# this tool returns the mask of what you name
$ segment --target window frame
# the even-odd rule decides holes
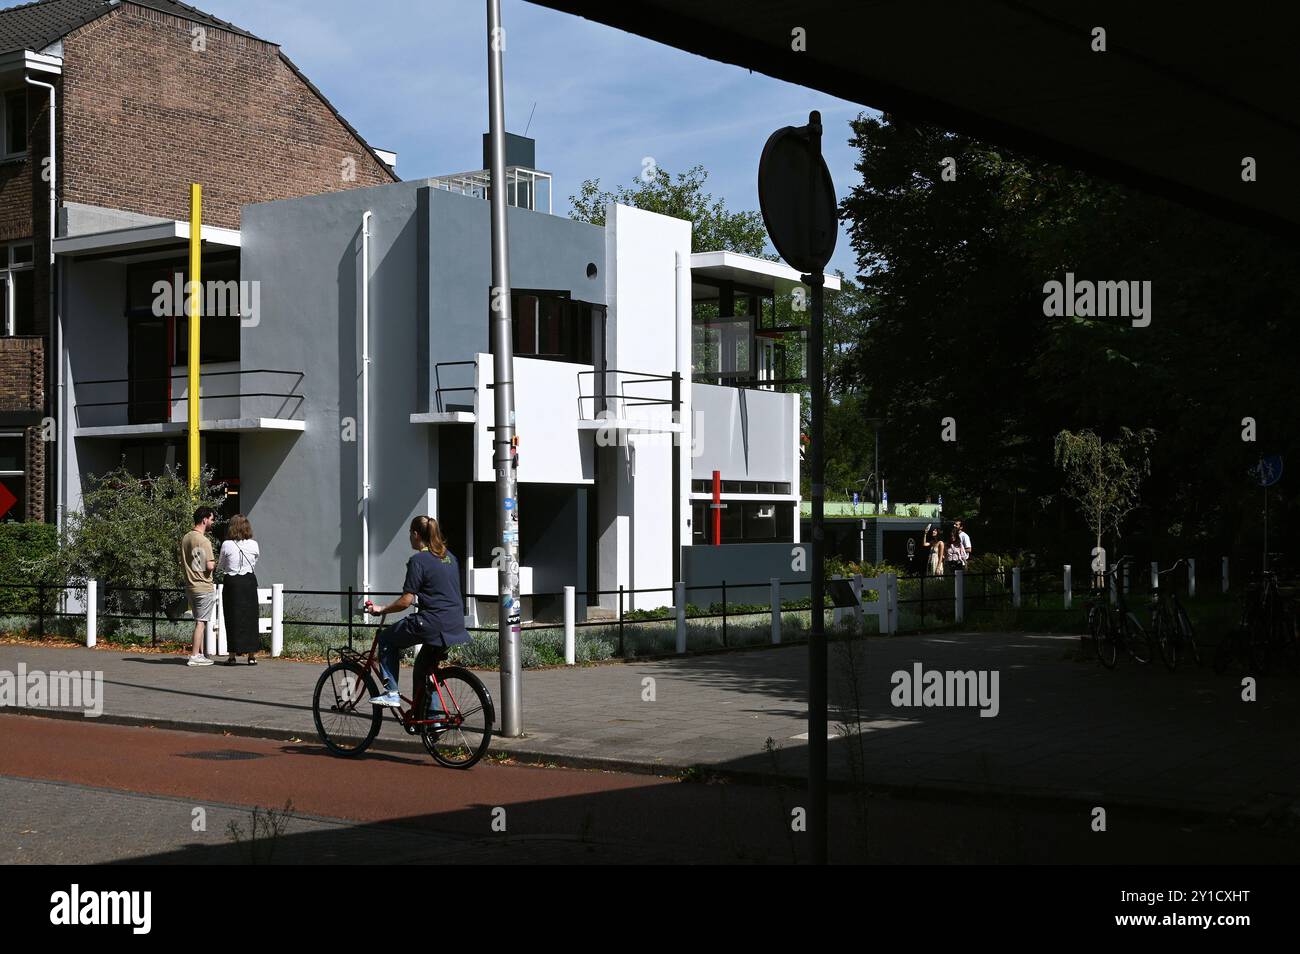
[[[27,461],[27,435],[23,429],[0,428],[0,438],[17,439],[20,443],[20,451],[19,460],[23,465],[23,469],[13,470],[6,469],[0,470],[0,479],[15,477],[21,478],[22,484],[22,491],[15,495],[19,498],[13,509],[0,518],[0,522],[23,522],[27,519],[26,504],[26,496],[28,473],[26,469]]]
[[[27,99],[27,92],[26,87],[5,90],[0,97],[0,161],[9,161],[24,158],[30,155],[30,105]],[[28,128],[26,145],[20,150],[10,149],[9,132],[9,104],[11,99],[18,96],[24,97],[24,106],[28,109],[27,122]]]
[[[4,301],[0,305],[3,309],[1,334],[5,337],[17,337],[17,317],[15,313],[15,276],[19,273],[34,273],[35,268],[34,249],[34,242],[29,239],[0,243],[3,249],[0,253],[0,278],[5,284],[3,295]],[[16,261],[15,250],[25,246],[31,248],[33,253],[25,263]]]

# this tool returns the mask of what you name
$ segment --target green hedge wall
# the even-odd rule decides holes
[[[52,524],[29,522],[0,522],[0,584],[38,582],[23,568],[26,562],[48,554],[57,549],[57,528]],[[35,590],[0,586],[0,614],[21,613],[35,608],[37,595]]]

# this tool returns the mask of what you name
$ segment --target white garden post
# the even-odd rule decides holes
[[[1063,566],[1063,605],[1064,609],[1070,609],[1072,605],[1072,566],[1067,564]]]
[[[779,578],[770,578],[771,635],[771,642],[775,645],[781,643],[781,606],[780,583]]]
[[[1196,563],[1195,558],[1188,558],[1187,562],[1188,566],[1188,599],[1196,598]]]
[[[94,647],[97,642],[97,580],[89,579],[86,584],[86,647]]]
[[[204,644],[203,651],[209,657],[214,657],[219,653],[218,642],[218,635],[222,628],[222,620],[223,612],[222,597],[223,585],[219,584],[215,587],[216,601],[209,619],[204,628]]]
[[[566,664],[571,666],[575,664],[576,658],[575,619],[575,601],[576,587],[568,584],[564,589],[564,651]]]
[[[1159,566],[1158,561],[1153,560],[1151,563],[1151,588],[1154,590],[1159,588]]]
[[[687,630],[686,623],[686,590],[684,581],[674,582],[674,601],[676,612],[676,650],[678,654],[685,654]]]
[[[271,652],[273,657],[281,657],[283,650],[283,583],[273,583],[272,588],[272,603]]]
[[[1012,568],[1012,601],[1014,609],[1021,607],[1021,568],[1017,566]]]

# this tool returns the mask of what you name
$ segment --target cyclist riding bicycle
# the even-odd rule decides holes
[[[402,595],[388,606],[378,607],[368,598],[363,606],[370,615],[378,616],[403,610],[417,602],[417,611],[384,628],[379,633],[379,661],[385,692],[370,699],[373,705],[400,708],[399,674],[402,651],[412,646],[423,645],[414,665],[415,685],[419,687],[435,656],[445,656],[447,647],[469,641],[469,635],[465,628],[457,560],[448,549],[435,519],[428,516],[418,516],[410,523],[410,545],[416,552],[408,561]]]

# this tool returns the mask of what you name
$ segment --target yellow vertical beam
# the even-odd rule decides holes
[[[188,306],[188,462],[189,484],[192,490],[198,490],[200,477],[200,440],[199,431],[200,409],[200,320],[202,295],[201,272],[201,209],[202,191],[200,183],[192,183],[191,188]]]

